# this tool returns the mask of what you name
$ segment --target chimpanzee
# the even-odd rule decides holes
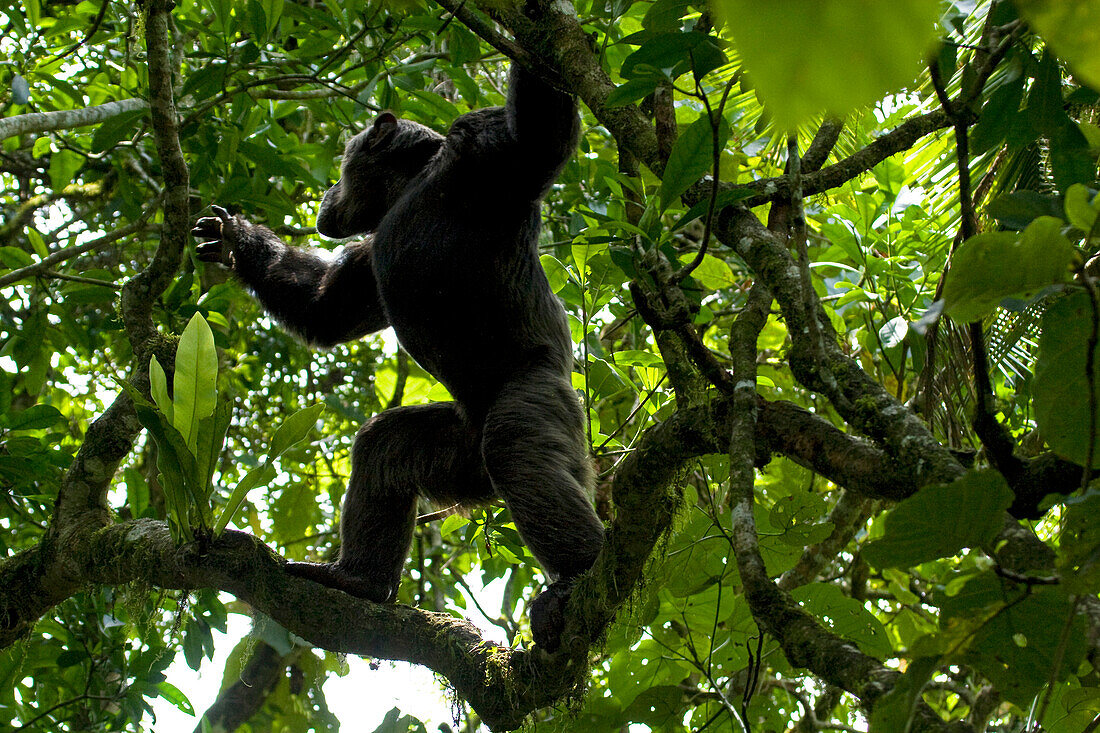
[[[359,430],[353,450],[351,476],[341,515],[342,552],[334,564],[290,563],[290,572],[380,603],[394,599],[414,528],[418,494],[443,504],[474,504],[502,496],[522,537],[554,584],[532,604],[531,621],[537,644],[551,648],[557,646],[563,607],[574,579],[592,565],[603,541],[603,528],[587,496],[592,476],[581,406],[571,386],[572,351],[565,314],[542,270],[537,252],[541,201],[576,146],[579,124],[575,101],[516,64],[511,70],[506,107],[474,111],[457,117],[446,136],[385,111],[346,145],[340,181],[325,193],[316,222],[319,233],[332,238],[369,235],[333,260],[285,244],[267,229],[215,207],[216,216],[200,218],[194,230],[201,260],[226,262],[272,315],[306,340],[324,347],[392,326],[400,343],[414,359],[449,389],[454,402],[398,407],[374,416]]]

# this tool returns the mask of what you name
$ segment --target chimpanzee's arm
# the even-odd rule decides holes
[[[389,326],[378,293],[371,260],[371,241],[347,246],[339,257],[330,261],[307,250],[288,246],[266,227],[255,226],[238,216],[231,216],[219,207],[213,207],[218,216],[200,218],[192,232],[200,242],[197,251],[201,260],[224,262],[230,266],[241,281],[251,289],[266,310],[289,329],[311,343],[326,346],[354,339]]]
[[[579,124],[576,99],[571,95],[563,93],[517,63],[511,65],[506,111],[510,130],[518,143],[525,171],[537,177],[543,190],[555,180],[576,146],[579,133]]]

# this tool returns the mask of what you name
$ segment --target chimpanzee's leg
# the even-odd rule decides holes
[[[338,562],[325,564],[290,563],[290,572],[380,603],[394,599],[414,529],[418,494],[442,501],[473,502],[488,500],[494,495],[478,451],[478,432],[460,415],[453,402],[394,408],[375,416],[361,428],[354,444],[351,476],[341,512],[341,553]]]
[[[581,406],[566,376],[550,368],[537,368],[526,371],[505,384],[489,411],[484,426],[482,448],[486,468],[497,492],[505,499],[520,534],[554,584],[532,606],[530,613],[535,640],[542,646],[555,647],[561,630],[561,614],[574,578],[591,567],[603,543],[603,527],[587,495],[592,475]]]

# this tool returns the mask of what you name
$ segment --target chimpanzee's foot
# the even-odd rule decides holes
[[[533,638],[536,644],[549,652],[555,652],[559,648],[561,637],[565,624],[565,611],[573,586],[573,579],[554,582],[533,601],[529,610],[529,617]]]
[[[326,586],[341,590],[353,596],[380,603],[391,601],[396,597],[396,588],[387,583],[382,583],[366,578],[351,575],[336,563],[311,563],[290,561],[286,564],[287,573],[311,580]]]

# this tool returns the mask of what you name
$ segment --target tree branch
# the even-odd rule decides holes
[[[137,98],[110,102],[100,105],[78,109],[39,113],[29,113],[0,119],[0,140],[30,132],[39,133],[54,130],[75,128],[96,124],[127,113],[148,108],[150,103],[142,99]]]
[[[54,265],[74,258],[89,251],[101,249],[129,235],[146,230],[148,226],[144,217],[138,221],[80,245],[59,250],[49,255],[38,262],[12,271],[0,277],[0,287],[7,286],[25,279],[37,276],[51,269]]]
[[[121,313],[123,321],[138,359],[148,361],[144,343],[155,339],[156,333],[151,316],[153,305],[170,283],[178,268],[189,237],[189,175],[179,142],[178,123],[172,87],[175,70],[171,64],[169,22],[170,0],[153,0],[147,7],[145,33],[149,68],[150,104],[153,132],[165,182],[164,198],[164,227],[154,258],[147,268],[125,284],[122,293]]]

